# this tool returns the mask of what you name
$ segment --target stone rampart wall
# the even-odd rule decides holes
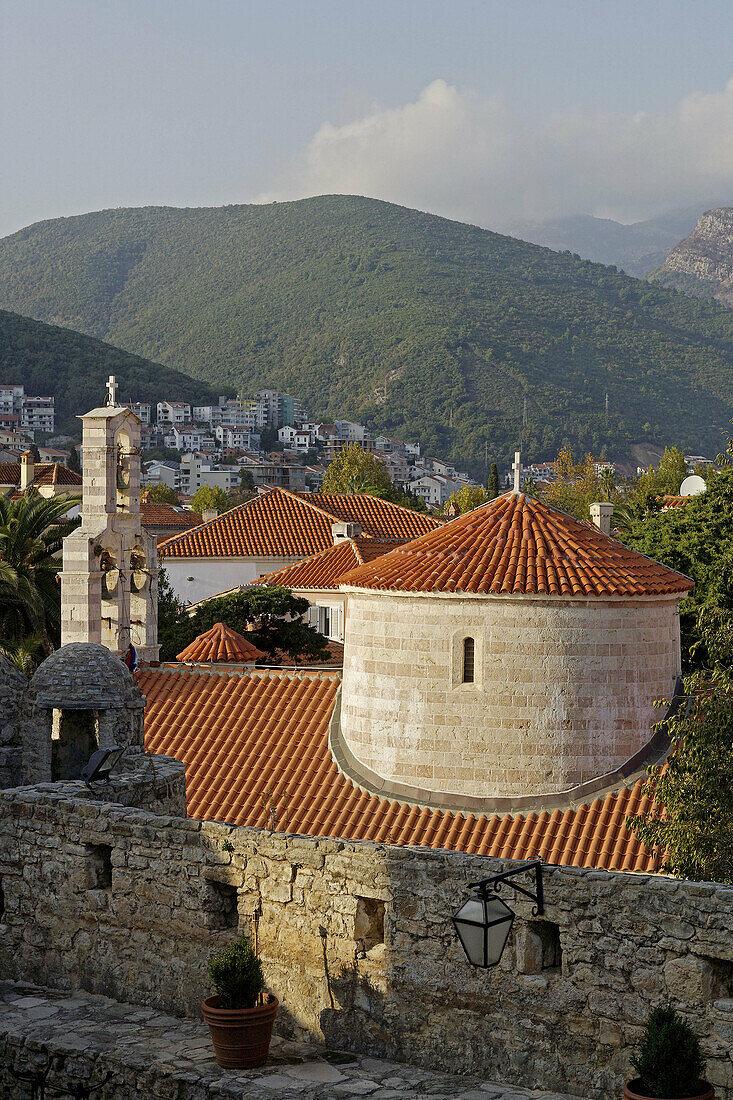
[[[668,995],[680,1006],[704,1040],[710,1077],[723,1100],[733,1099],[733,887],[566,868],[547,868],[545,918],[532,918],[530,901],[504,894],[518,915],[501,965],[485,972],[467,964],[452,929],[449,915],[466,895],[466,884],[501,868],[499,862],[459,853],[308,838],[155,815],[136,809],[57,797],[48,788],[0,792],[0,869],[4,906],[0,932],[0,971],[7,977],[93,991],[183,1014],[195,1014],[209,989],[205,966],[209,953],[242,929],[252,931],[254,914],[268,986],[281,999],[280,1029],[296,1035],[307,1031],[338,1047],[594,1098],[618,1097],[648,1007]]]
[[[452,596],[360,592],[349,589],[340,729],[356,760],[388,781],[430,791],[476,797],[544,794],[566,790],[618,768],[645,745],[659,716],[654,701],[671,697],[680,664],[678,598],[638,601]],[[468,636],[475,642],[475,678],[472,684],[462,683],[463,641]]]

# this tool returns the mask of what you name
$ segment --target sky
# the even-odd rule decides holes
[[[290,199],[333,192],[370,195],[493,228],[584,212],[628,222],[733,192],[733,4],[728,0],[264,0],[0,0],[0,236],[40,220],[110,207],[152,205],[197,206]]]

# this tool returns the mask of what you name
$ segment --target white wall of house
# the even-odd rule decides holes
[[[248,557],[206,558],[161,558],[160,562],[176,595],[186,603],[192,603],[227,590],[238,585],[248,584],[263,576],[302,559],[298,556],[292,557],[268,557],[252,558]]]
[[[329,589],[324,590],[304,589],[293,588],[294,595],[307,599],[311,605],[308,614],[304,617],[309,624],[313,626],[329,640],[343,643],[345,631],[346,603],[346,595],[337,590]]]

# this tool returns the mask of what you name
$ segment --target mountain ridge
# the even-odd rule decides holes
[[[631,444],[676,442],[698,452],[718,451],[733,405],[733,320],[715,304],[688,299],[606,267],[473,226],[372,199],[349,196],[324,196],[294,202],[214,208],[122,208],[38,223],[0,241],[0,306],[76,328],[198,378],[204,385],[251,391],[266,383],[301,396],[313,416],[363,418],[378,430],[420,440],[425,448],[483,473],[484,456],[506,462],[520,440],[534,459],[553,457],[562,443],[613,455],[627,454]],[[680,393],[687,395],[687,411],[680,409]]]
[[[175,371],[71,329],[50,325],[0,309],[0,384],[23,384],[28,395],[55,396],[56,434],[66,432],[74,436],[80,435],[76,417],[94,405],[103,404],[106,393],[105,386],[109,375],[114,374],[118,381],[121,400],[132,399],[154,403],[168,397],[172,388],[184,400],[215,399],[214,393],[209,387]]]
[[[708,209],[699,218],[692,232],[676,244],[665,260],[663,265],[650,276],[661,285],[674,288],[697,297],[714,299],[727,307],[733,307],[733,206]]]

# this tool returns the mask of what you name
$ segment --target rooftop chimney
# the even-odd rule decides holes
[[[34,480],[35,476],[35,467],[34,458],[32,452],[28,450],[22,454],[21,459],[20,484],[20,490],[23,491],[27,490]]]
[[[611,535],[611,522],[614,509],[613,503],[609,502],[597,502],[590,505],[590,513],[592,522],[606,535]]]
[[[202,519],[204,523],[208,522],[217,518],[219,514],[218,509],[202,509]]]
[[[332,523],[332,534],[334,545],[336,545],[340,542],[345,540],[359,538],[362,533],[361,525],[355,522],[343,521],[336,521]]]

